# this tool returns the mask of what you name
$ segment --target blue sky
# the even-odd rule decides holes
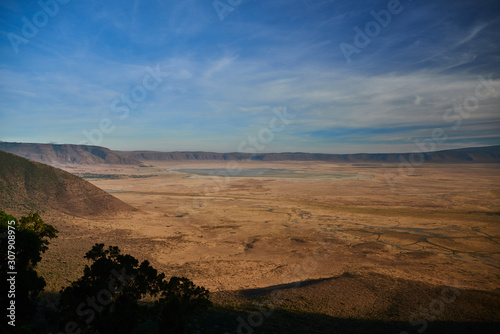
[[[123,150],[193,150],[232,152],[253,137],[257,141],[256,150],[262,152],[321,152],[325,153],[404,152],[419,151],[419,142],[428,148],[442,149],[500,144],[500,2],[496,0],[429,1],[421,0],[349,1],[327,0],[227,0],[119,1],[43,0],[39,1],[2,1],[0,11],[0,140],[25,142],[88,143]],[[270,122],[285,109],[289,116],[277,132],[270,131]]]

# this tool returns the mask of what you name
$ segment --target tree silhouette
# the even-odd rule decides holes
[[[186,278],[173,277],[167,282],[163,280],[161,288],[161,297],[156,304],[158,314],[160,333],[169,334],[181,334],[186,333],[186,326],[191,315],[200,310],[204,310],[212,305],[209,299],[209,291],[202,287],[195,286],[190,280]]]
[[[69,324],[84,331],[102,333],[133,333],[136,328],[147,321],[156,323],[156,327],[160,327],[163,333],[185,333],[186,324],[192,314],[209,306],[208,291],[203,288],[195,286],[192,282],[185,278],[173,277],[167,282],[163,273],[159,274],[146,260],[141,263],[131,255],[123,255],[117,246],[111,246],[105,249],[103,244],[95,244],[90,251],[84,257],[93,263],[84,267],[84,275],[61,292],[59,307],[62,317],[61,328],[64,329]],[[157,302],[148,304],[143,301],[146,296],[152,297],[161,296]]]
[[[46,284],[44,278],[38,275],[35,269],[36,265],[41,261],[42,254],[48,249],[49,239],[56,238],[58,231],[52,225],[44,223],[38,213],[31,213],[27,216],[17,220],[14,216],[6,214],[5,212],[0,210],[0,224],[1,246],[2,250],[1,255],[2,259],[0,265],[0,279],[3,287],[0,296],[0,304],[5,311],[11,300],[15,300],[16,327],[30,327],[26,324],[32,320],[36,310],[35,305],[35,299],[44,288]],[[7,291],[11,291],[11,286],[7,279],[15,280],[15,298],[9,298]],[[8,261],[12,259],[13,252],[15,255],[15,263]],[[4,320],[0,326],[8,326]],[[9,273],[15,271],[15,275]]]

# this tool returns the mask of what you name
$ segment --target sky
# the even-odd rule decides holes
[[[119,150],[246,152],[388,153],[425,151],[500,144],[500,1],[496,0],[401,0],[366,1],[328,0],[119,0],[52,0],[30,1],[0,0],[0,141],[97,145]]]

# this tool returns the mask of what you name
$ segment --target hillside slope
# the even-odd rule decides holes
[[[112,214],[118,212],[135,210],[134,208],[84,180],[65,171],[46,165],[28,160],[9,153],[0,151],[0,209],[12,212],[25,212],[31,210],[43,212],[47,210],[54,210],[77,216],[101,215]]]
[[[246,329],[245,333],[255,329],[255,333],[337,333],[347,334],[368,333],[419,333],[426,329],[425,333],[447,334],[484,333],[496,333],[500,319],[498,311],[500,304],[500,293],[496,291],[484,291],[448,286],[438,286],[416,281],[411,281],[375,273],[355,274],[345,273],[340,276],[287,284],[260,289],[216,292],[212,294],[214,300],[237,311],[230,312],[224,317],[214,313],[200,325],[210,328],[216,324],[221,328],[220,332],[234,333],[239,328]],[[263,319],[260,326],[251,326],[251,319]],[[237,320],[240,316],[244,321]]]

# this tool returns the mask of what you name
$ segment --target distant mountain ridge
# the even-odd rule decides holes
[[[219,160],[297,161],[322,161],[342,163],[400,163],[402,159],[407,161],[411,158],[415,159],[415,153],[374,153],[340,154],[307,153],[295,152],[273,153],[264,153],[256,154],[236,152],[226,153],[202,152],[170,152],[148,151],[115,151],[104,147],[83,145],[20,143],[0,142],[0,150],[14,154],[35,161],[55,166],[61,166],[75,164],[110,164],[141,165],[156,161]],[[446,150],[424,153],[423,156],[426,162],[441,163],[500,163],[500,145],[492,146]]]
[[[81,178],[57,168],[22,158],[13,154],[0,151],[0,210],[25,214],[29,211],[39,211],[54,210],[76,216],[84,216],[113,214],[117,212],[135,211],[136,209],[102,190]]]
[[[5,142],[0,142],[0,150],[20,156],[27,159],[53,166],[72,164],[140,164],[140,161],[133,160],[125,157],[105,147],[84,145],[60,144],[15,143]]]

